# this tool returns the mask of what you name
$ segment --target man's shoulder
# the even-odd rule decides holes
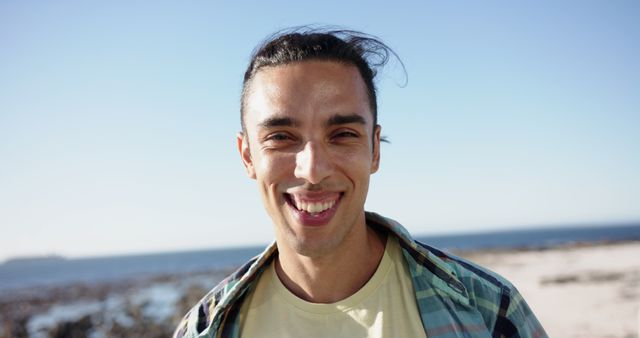
[[[432,286],[442,286],[434,289],[438,297],[442,298],[443,294],[460,306],[455,308],[465,309],[472,308],[481,316],[485,326],[494,335],[533,337],[547,337],[544,329],[518,290],[509,280],[485,267],[479,265],[473,262],[455,255],[416,241],[420,248],[431,254],[433,261],[448,268],[451,274],[450,279],[444,284],[428,283]],[[417,301],[429,304],[424,307],[431,307],[437,304],[430,292],[417,292]],[[421,283],[414,283],[415,286]]]
[[[438,279],[450,286],[458,292],[462,288],[476,288],[482,285],[481,292],[501,294],[505,290],[515,289],[508,280],[496,273],[480,265],[451,253],[414,239],[406,229],[399,223],[393,220],[374,213],[367,213],[368,222],[374,226],[383,227],[398,237],[406,260],[415,271],[412,271],[413,276],[429,276],[433,279]]]
[[[198,337],[212,322],[220,302],[230,290],[246,272],[246,271],[254,262],[255,258],[245,264],[240,268],[222,280],[192,307],[182,319],[174,333],[174,338]]]
[[[192,338],[206,336],[207,332],[215,329],[220,322],[220,316],[226,312],[235,299],[242,297],[246,290],[255,280],[260,273],[262,269],[271,258],[275,248],[276,247],[272,244],[261,254],[251,259],[221,281],[193,306],[182,319],[173,334],[173,338]]]
[[[460,319],[459,326],[462,330],[470,330],[480,324],[477,318],[481,318],[482,325],[493,334],[510,336],[514,333],[523,336],[547,336],[542,327],[514,285],[505,278],[494,272],[473,262],[432,246],[420,242],[412,238],[408,231],[396,221],[369,212],[366,217],[371,224],[385,228],[399,238],[405,260],[409,268],[419,309],[423,314],[440,315],[442,322],[450,323]],[[448,324],[446,329],[454,330],[455,326]],[[429,327],[429,322],[425,322],[425,328]],[[436,332],[442,328],[435,328]]]
[[[452,253],[424,243],[420,241],[414,241],[422,250],[428,251],[433,260],[438,262],[443,265],[447,266],[455,277],[466,287],[468,291],[479,291],[485,293],[493,293],[502,294],[503,292],[515,289],[514,285],[507,279],[486,267]]]

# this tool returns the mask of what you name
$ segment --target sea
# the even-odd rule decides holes
[[[73,283],[112,282],[124,280],[129,278],[192,274],[209,271],[230,271],[261,252],[267,245],[236,248],[218,249],[137,255],[71,259],[56,257],[50,258],[11,260],[0,264],[0,293],[10,293],[14,290],[39,287],[57,287]],[[480,250],[484,249],[545,248],[576,243],[611,242],[640,240],[640,222],[624,224],[530,229],[447,235],[425,236],[417,236],[418,241],[446,250]]]

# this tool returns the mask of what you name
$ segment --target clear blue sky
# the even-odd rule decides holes
[[[56,253],[73,256],[177,250],[266,243],[272,239],[272,225],[261,204],[255,184],[246,177],[235,148],[235,133],[239,130],[238,101],[242,75],[253,47],[274,30],[309,23],[338,25],[377,35],[394,48],[404,62],[409,76],[406,88],[402,72],[392,66],[380,76],[380,121],[392,144],[383,145],[381,171],[373,176],[367,208],[403,222],[413,233],[427,234],[578,223],[600,224],[640,219],[640,3],[636,1],[484,1],[480,2],[298,1],[240,2],[202,1],[2,1],[0,9],[0,260],[9,256]]]

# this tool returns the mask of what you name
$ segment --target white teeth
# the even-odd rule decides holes
[[[312,213],[316,213],[322,210],[322,206],[318,203],[311,203],[310,207],[307,210]]]
[[[310,202],[305,202],[293,195],[290,195],[293,197],[292,200],[297,209],[301,211],[305,211],[309,213],[319,213],[333,207],[336,201],[320,202],[316,203]]]

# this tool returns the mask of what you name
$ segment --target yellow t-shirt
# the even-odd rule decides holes
[[[261,276],[255,289],[242,306],[240,313],[240,337],[414,337],[426,337],[418,311],[409,271],[401,252],[397,238],[389,236],[383,257],[376,271],[369,281],[356,293],[341,301],[330,304],[320,304],[307,302],[292,294],[282,283],[277,276],[272,262]]]

